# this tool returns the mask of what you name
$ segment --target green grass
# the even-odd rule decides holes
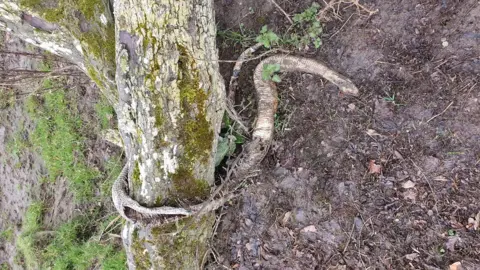
[[[112,185],[120,173],[123,168],[121,157],[113,157],[107,161],[105,165],[105,169],[106,173],[104,175],[103,181],[100,185],[100,187],[101,195],[106,198],[110,199]]]
[[[101,222],[101,213],[94,211],[90,212],[86,215],[80,216],[75,218],[71,221],[63,224],[55,231],[50,239],[46,238],[41,239],[37,234],[41,232],[42,226],[41,220],[42,218],[43,204],[39,202],[35,202],[29,208],[26,213],[22,226],[22,232],[17,242],[17,247],[23,259],[23,262],[27,269],[56,269],[60,270],[67,269],[125,269],[126,258],[123,252],[109,240],[105,240],[101,239],[101,235],[105,233],[109,224],[111,224],[115,216],[108,218]]]
[[[65,89],[58,89],[44,95],[42,100],[34,96],[29,97],[26,104],[27,110],[31,118],[36,122],[36,126],[31,136],[31,142],[34,150],[38,151],[44,160],[49,174],[49,180],[53,182],[62,175],[68,179],[70,189],[72,190],[76,198],[81,201],[93,198],[94,182],[100,175],[98,170],[88,165],[84,156],[85,148],[84,144],[86,140],[81,131],[83,124],[78,114],[75,102],[67,97]]]
[[[105,98],[101,98],[99,102],[95,105],[95,108],[98,120],[99,120],[101,128],[104,129],[113,128],[111,125],[111,119],[115,116],[115,112],[113,106],[111,106]]]
[[[115,115],[113,108],[105,99],[100,99],[94,107],[97,118],[89,122],[83,122],[75,99],[82,98],[63,88],[61,79],[44,79],[41,84],[42,88],[41,95],[33,95],[27,98],[24,105],[30,119],[34,124],[35,128],[27,133],[22,123],[7,143],[7,149],[11,155],[19,159],[26,150],[32,150],[38,152],[44,161],[48,176],[40,181],[47,185],[64,176],[67,180],[70,191],[74,193],[77,203],[84,211],[78,216],[56,228],[49,228],[43,224],[43,213],[49,206],[49,202],[35,202],[26,210],[20,234],[16,240],[17,250],[16,262],[28,269],[126,269],[126,257],[118,242],[111,239],[109,233],[119,234],[120,221],[114,221],[116,215],[107,216],[104,205],[110,202],[111,186],[122,169],[121,156],[117,155],[95,168],[86,161],[87,139],[102,129],[112,128],[112,119]],[[13,240],[13,228],[0,232],[0,241]],[[39,65],[40,70],[48,71],[52,68],[50,64]],[[9,265],[0,265],[0,269],[8,269]]]
[[[10,227],[0,232],[0,241],[11,241],[13,240],[14,232],[12,227]]]
[[[14,158],[18,161],[23,153],[28,149],[31,147],[30,143],[28,139],[26,130],[25,130],[23,122],[22,124],[21,122],[20,126],[17,131],[15,131],[13,135],[7,140],[6,149],[10,156]]]
[[[125,259],[124,252],[119,252],[114,245],[102,242],[98,240],[98,234],[97,227],[102,230],[106,226],[106,222],[100,223],[100,227],[94,216],[88,217],[79,217],[63,225],[57,230],[54,238],[45,249],[43,253],[42,269],[56,269],[60,270],[67,269],[97,269],[99,265],[103,269],[125,269]],[[109,218],[108,223],[111,221]]]
[[[40,202],[33,202],[27,210],[22,224],[22,232],[16,243],[18,252],[22,254],[24,261],[24,263],[27,269],[38,269],[39,264],[37,258],[39,256],[35,241],[35,234],[40,230],[41,226],[41,221],[43,209],[43,204]]]

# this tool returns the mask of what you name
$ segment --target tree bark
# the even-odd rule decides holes
[[[208,198],[214,179],[214,156],[224,108],[224,85],[218,70],[218,56],[215,44],[215,27],[212,0],[115,0],[112,4],[106,0],[53,1],[29,0],[8,0],[0,3],[0,29],[10,32],[26,41],[65,58],[74,63],[94,81],[116,109],[120,132],[130,168],[130,195],[141,204],[152,207],[165,205],[176,206],[198,203]],[[201,267],[207,251],[207,242],[211,235],[215,216],[210,214],[201,217],[191,217],[167,224],[143,227],[129,223],[125,225],[122,235],[130,269],[197,269]]]

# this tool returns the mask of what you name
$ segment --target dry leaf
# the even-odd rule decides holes
[[[416,197],[417,195],[415,191],[411,189],[409,189],[403,193],[403,195],[404,199],[408,199],[414,201],[416,200]]]
[[[375,160],[370,160],[369,165],[369,173],[372,174],[381,174],[382,166],[380,165],[375,164]]]
[[[291,216],[291,212],[289,211],[287,212],[286,212],[282,220],[281,225],[284,226],[287,224]]]
[[[415,187],[415,183],[410,180],[407,181],[402,184],[402,187],[405,189],[407,189]]]
[[[315,226],[314,225],[310,225],[306,227],[305,227],[300,231],[302,232],[317,232],[317,230]]]
[[[366,133],[368,134],[366,135],[373,136],[383,136],[380,134],[376,131],[372,129],[367,129]]]
[[[397,151],[395,149],[394,154],[394,155],[397,159],[402,160],[404,159],[402,155]]]
[[[436,181],[447,182],[448,180],[447,178],[441,175],[439,176],[437,176],[433,179]]]
[[[454,263],[449,266],[449,270],[459,270],[463,269],[461,267],[461,262],[456,262]]]
[[[469,219],[468,217],[467,225],[465,227],[470,230],[471,229],[475,228],[474,227],[475,219],[470,217]]]
[[[406,259],[407,259],[411,261],[415,260],[419,255],[418,253],[413,253],[405,255]]]

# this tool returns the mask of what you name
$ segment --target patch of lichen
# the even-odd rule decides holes
[[[148,252],[145,252],[145,248],[143,244],[144,240],[139,237],[137,229],[133,232],[133,233],[131,249],[132,251],[136,267],[136,269],[140,270],[147,269],[151,269],[151,265],[152,266]]]
[[[87,47],[84,51],[92,53],[96,58],[104,60],[106,64],[114,64],[115,56],[115,30],[113,25],[110,21],[107,25],[103,25],[100,21],[100,13],[104,12],[105,6],[102,0],[78,0],[74,1],[60,0],[54,2],[39,0],[20,0],[20,5],[25,9],[29,9],[38,14],[44,19],[50,22],[56,23],[66,28]],[[80,12],[90,25],[90,29],[86,32],[82,32],[79,26],[80,25],[79,18],[75,13]]]
[[[85,19],[90,20],[94,19],[95,14],[96,10],[102,10],[106,7],[101,0],[75,0],[77,1],[60,0],[53,2],[54,1],[32,0],[21,0],[20,5],[25,8],[28,8],[36,12],[42,16],[46,21],[59,23],[69,15],[73,16],[75,11],[81,12],[85,18]]]
[[[104,30],[100,31],[92,31],[81,33],[78,37],[82,43],[88,47],[88,51],[96,58],[105,60],[106,63],[114,63],[115,59],[115,32],[113,24],[108,24]]]
[[[100,81],[97,75],[98,75],[98,74],[92,66],[88,66],[87,68],[87,72],[91,80],[95,82],[98,87],[100,87]]]

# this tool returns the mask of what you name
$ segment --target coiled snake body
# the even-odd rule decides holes
[[[350,95],[357,96],[359,92],[356,86],[347,78],[332,70],[322,63],[312,59],[294,56],[276,55],[267,58],[261,61],[257,66],[254,73],[254,81],[257,100],[257,109],[258,113],[256,122],[253,128],[252,139],[246,146],[239,161],[235,170],[235,176],[241,178],[246,174],[263,159],[271,143],[274,129],[274,117],[277,107],[277,93],[275,85],[270,81],[264,81],[262,78],[262,72],[264,65],[272,64],[276,64],[280,65],[280,72],[290,72],[299,71],[319,75],[338,86],[343,93]],[[128,178],[129,167],[126,164],[122,171],[112,187],[112,197],[115,207],[122,217],[133,222],[141,222],[141,220],[135,220],[131,214],[126,215],[126,210],[131,210],[144,217],[151,217],[160,216],[164,217],[173,216],[188,216],[205,209],[205,205],[199,205],[193,206],[188,209],[171,207],[166,206],[153,208],[145,207],[141,205],[130,197],[127,192],[129,179]],[[250,55],[262,46],[258,44],[244,51],[237,61],[230,84],[238,78],[240,68],[246,57]],[[217,201],[216,204],[212,204],[209,210],[220,207],[222,204]]]

